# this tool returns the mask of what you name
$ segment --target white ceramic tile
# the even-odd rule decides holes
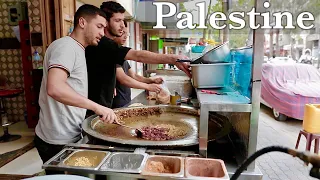
[[[28,175],[32,175],[36,173],[41,172],[42,170],[41,165],[42,167],[42,162],[39,155],[37,150],[35,149],[37,148],[34,148],[31,150],[19,157],[2,167],[0,169],[0,174],[13,174]]]

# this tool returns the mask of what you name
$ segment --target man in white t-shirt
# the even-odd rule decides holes
[[[85,48],[89,45],[97,45],[100,40],[104,35],[104,29],[106,25],[105,13],[93,5],[83,5],[76,12],[74,18],[74,31],[68,36],[59,39],[53,42],[48,48],[45,55],[43,65],[43,77],[40,91],[39,100],[40,109],[39,120],[35,130],[36,136],[34,142],[40,156],[44,163],[63,149],[63,145],[76,142],[81,138],[81,122],[85,119],[86,109],[91,110],[100,115],[102,120],[108,123],[113,123],[116,119],[114,112],[110,109],[100,105],[88,99],[88,85],[87,68],[85,56]],[[46,171],[48,175],[58,172]]]

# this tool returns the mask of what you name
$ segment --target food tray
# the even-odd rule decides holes
[[[118,152],[116,153],[112,153],[106,161],[100,168],[101,171],[122,172],[127,173],[141,173],[142,169],[144,166],[146,162],[148,155],[145,153],[126,153]]]
[[[97,170],[101,165],[107,158],[110,154],[110,152],[103,151],[89,150],[76,150],[72,153],[65,159],[60,163],[60,166],[67,167],[73,167],[81,169],[86,169]],[[83,157],[87,159],[91,165],[92,166],[85,166],[77,165],[77,160],[82,157]]]
[[[149,156],[144,168],[141,174],[143,175],[158,176],[177,177],[184,177],[184,158],[180,157],[170,156],[162,156],[152,155],[154,156]],[[171,173],[167,172],[157,172],[155,171],[163,170],[165,169],[170,169],[171,171]]]
[[[216,159],[200,158],[195,158],[187,157],[185,160],[185,174],[186,178],[198,179],[217,180],[229,180],[229,178],[224,162],[221,160]]]

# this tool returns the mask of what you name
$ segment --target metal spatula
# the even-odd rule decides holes
[[[142,138],[143,132],[142,134],[142,130],[132,127],[125,125],[115,122],[114,124],[116,124],[123,127],[128,128],[132,129],[131,130],[130,132],[132,136],[135,136],[139,138]]]
[[[143,138],[142,137],[143,134],[141,129],[139,129],[125,125],[115,122],[112,124],[116,124],[123,127],[131,129],[130,134],[133,136],[135,136],[139,138]],[[94,126],[99,122],[103,122],[99,119]],[[101,117],[100,115],[99,117]]]

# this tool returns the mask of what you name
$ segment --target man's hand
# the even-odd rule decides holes
[[[152,82],[156,84],[162,84],[163,80],[161,77],[158,77],[153,79],[152,78]]]
[[[156,84],[147,84],[147,90],[153,92],[159,93],[162,89],[160,85]]]
[[[98,104],[94,111],[98,116],[99,114],[100,120],[101,120],[107,123],[111,123],[118,122],[117,119],[116,115],[115,114],[112,109],[99,105]]]
[[[179,69],[183,71],[191,78],[192,76],[190,72],[190,63],[180,62],[175,62],[175,64]],[[178,60],[188,60],[189,58],[189,57],[182,55],[174,55],[177,61]]]

